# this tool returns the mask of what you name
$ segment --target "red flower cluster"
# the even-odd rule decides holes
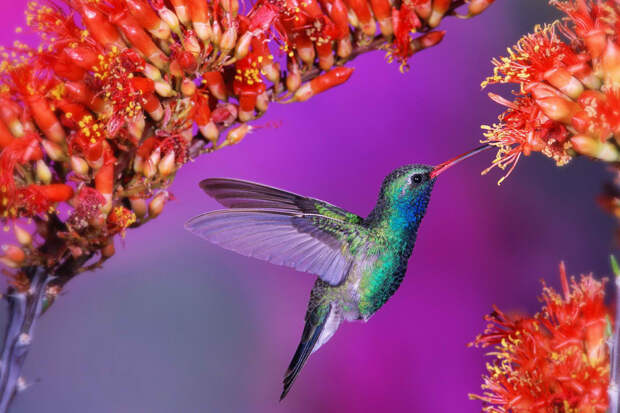
[[[10,267],[43,266],[51,271],[69,258],[81,263],[99,255],[101,261],[114,254],[113,236],[157,216],[170,196],[166,190],[178,168],[191,158],[238,142],[253,128],[247,123],[261,116],[273,100],[302,101],[346,81],[354,70],[341,66],[362,52],[383,48],[404,67],[410,55],[439,43],[444,33],[433,30],[445,15],[454,14],[454,9],[464,4],[464,0],[407,0],[393,4],[387,0],[258,0],[242,15],[238,0],[61,0],[44,4],[28,3],[27,25],[43,39],[37,48],[18,43],[0,50],[3,60],[0,66],[0,217],[12,223],[19,245],[6,246],[2,261]],[[471,0],[467,15],[480,14],[494,0]],[[16,218],[31,218],[35,223],[28,228],[16,225]],[[69,272],[84,270],[80,264]],[[225,139],[219,136],[228,129]]]
[[[606,331],[611,316],[604,304],[604,292],[603,283],[596,280],[590,275],[582,276],[579,282],[572,278],[569,284],[563,263],[560,265],[562,295],[544,285],[542,297],[543,307],[541,312],[533,317],[508,316],[496,308],[485,319],[490,322],[484,334],[477,337],[473,344],[482,347],[492,346],[494,350],[487,354],[496,357],[492,364],[487,364],[488,375],[483,377],[483,396],[470,395],[471,398],[482,400],[485,404],[484,411],[496,413],[530,413],[534,412],[555,413],[584,412],[603,413],[607,411],[608,403],[607,391],[610,370]]]
[[[593,0],[551,0],[550,2],[566,14],[566,18],[549,25],[535,27],[534,33],[526,35],[514,46],[508,49],[509,56],[493,60],[494,74],[483,82],[483,86],[498,83],[513,83],[518,85],[515,101],[510,101],[493,94],[489,97],[508,108],[499,118],[499,123],[489,126],[484,126],[486,142],[499,148],[497,156],[491,167],[509,168],[507,175],[511,172],[522,154],[527,156],[532,152],[540,152],[555,160],[558,166],[564,165],[578,153],[610,162],[619,161],[618,138],[620,127],[620,45],[618,37],[620,26],[620,4],[615,1]]]

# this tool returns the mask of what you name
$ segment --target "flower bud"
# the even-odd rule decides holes
[[[155,81],[155,91],[159,96],[164,97],[172,97],[176,95],[176,93],[170,84],[165,81],[161,80],[157,81]]]
[[[146,124],[144,114],[141,112],[135,116],[127,120],[127,127],[129,134],[133,137],[138,141],[140,140],[144,131]]]
[[[445,35],[445,31],[433,31],[411,40],[412,49],[414,53],[434,46],[441,42]]]
[[[220,3],[223,9],[228,13],[230,13],[232,18],[235,18],[238,12],[239,8],[239,4],[238,0],[220,0]]]
[[[114,243],[112,238],[110,238],[107,243],[101,250],[101,252],[102,258],[107,259],[111,257],[115,254],[115,250]]]
[[[296,50],[299,57],[302,61],[308,65],[312,65],[315,59],[316,55],[313,43],[307,38],[307,42],[299,42]]]
[[[149,157],[149,161],[154,165],[156,165],[158,164],[161,157],[161,150],[160,148],[156,148],[151,154]]]
[[[222,34],[221,27],[218,21],[214,19],[212,26],[212,43],[216,45],[219,45],[221,41]]]
[[[169,69],[169,71],[172,76],[176,78],[180,78],[184,76],[184,72],[182,67],[177,57],[170,62]],[[181,54],[179,54],[179,56],[184,56]]]
[[[16,224],[14,224],[14,230],[16,238],[19,243],[24,246],[30,246],[32,243],[32,237],[30,233]]]
[[[468,17],[472,17],[477,15],[481,13],[485,10],[495,1],[493,0],[471,0],[468,7]]]
[[[200,130],[203,136],[208,140],[214,144],[216,144],[220,133],[218,128],[213,121],[209,121],[206,125],[202,126],[199,127]]]
[[[267,79],[273,83],[276,84],[280,82],[280,68],[279,63],[275,62],[271,62],[263,65],[262,70],[262,71]]]
[[[196,90],[196,86],[194,82],[190,79],[188,78],[184,78],[181,85],[181,90],[184,96],[192,96],[195,94]]]
[[[246,123],[243,124],[232,129],[227,133],[226,143],[231,145],[239,143],[248,133],[252,131],[253,127]]]
[[[605,49],[607,38],[607,36],[603,29],[591,29],[588,33],[584,35],[584,42],[589,53],[592,59],[598,59],[601,55]]]
[[[237,29],[233,24],[223,34],[219,45],[223,53],[226,53],[234,48],[236,43],[237,37]]]
[[[167,24],[170,29],[178,35],[181,36],[181,33],[179,24],[179,20],[174,12],[166,7],[161,7],[158,11],[160,18]]]
[[[41,142],[42,145],[49,158],[57,162],[65,160],[65,155],[61,147],[57,143],[50,141],[46,139],[42,139]]]
[[[155,82],[162,80],[162,78],[160,70],[154,66],[148,63],[145,63],[143,69],[143,74],[148,78],[154,81]]]
[[[149,157],[144,164],[142,173],[143,173],[146,178],[153,178],[156,174],[158,170],[157,167],[157,163],[154,163]]]
[[[222,74],[218,71],[211,71],[203,74],[203,78],[206,83],[209,90],[217,99],[222,100],[227,100],[227,93],[226,88]]]
[[[598,90],[601,88],[602,84],[602,80],[597,76],[593,73],[589,74],[579,78],[580,81],[588,88],[594,90]]]
[[[451,4],[451,0],[433,0],[432,3],[431,14],[428,20],[428,25],[432,28],[438,26],[441,21],[443,17],[449,9]]]
[[[18,119],[14,119],[9,122],[8,126],[10,131],[12,135],[19,138],[19,137],[23,137],[25,133],[25,130],[23,125]]]
[[[608,142],[602,142],[599,140],[586,135],[578,135],[571,138],[570,141],[575,151],[584,155],[600,159],[607,162],[613,162],[618,160],[619,153],[617,148],[612,144]]]
[[[341,58],[345,59],[349,57],[353,51],[353,47],[350,36],[348,36],[343,39],[339,39],[337,46],[337,55]]]
[[[574,99],[578,98],[584,90],[582,83],[564,68],[555,68],[548,71],[544,74],[544,78],[552,85],[570,97]]]
[[[247,30],[240,38],[237,43],[235,50],[235,57],[234,55],[235,60],[240,60],[247,56],[252,38],[253,37],[253,33]]]
[[[38,180],[39,181],[44,184],[48,184],[51,183],[52,177],[52,173],[50,169],[47,165],[44,160],[38,160],[36,163],[36,176]]]
[[[378,20],[379,28],[382,35],[387,38],[393,35],[394,31],[391,17],[387,17],[389,18],[383,18]]]
[[[84,176],[88,175],[89,169],[88,163],[82,158],[78,156],[74,155],[70,157],[70,161],[71,167],[74,172],[79,175]]]
[[[351,9],[349,9],[347,15],[348,21],[350,25],[356,28],[358,28],[360,27],[360,23],[358,18],[354,11]]]
[[[212,30],[211,26],[207,23],[203,22],[198,22],[194,21],[193,23],[193,27],[199,39],[201,39],[206,45],[212,37]]]
[[[602,56],[602,62],[603,76],[608,87],[615,86],[620,86],[620,48],[612,37],[607,39],[607,44]]]
[[[144,199],[140,198],[130,198],[130,202],[131,208],[138,219],[142,219],[146,215],[147,211],[146,201]]]
[[[26,256],[22,248],[11,244],[4,244],[1,248],[4,254],[3,257],[14,262],[14,263],[19,264],[25,260]]]
[[[188,51],[196,57],[200,55],[201,47],[197,37],[193,30],[187,30],[183,39],[183,45],[184,49]]]
[[[269,102],[269,96],[266,91],[257,96],[256,105],[256,109],[260,112],[266,112],[268,108]]]
[[[19,268],[20,266],[19,264],[9,259],[4,257],[0,257],[0,263],[1,263],[10,268]]]
[[[169,193],[166,191],[161,191],[155,196],[149,204],[148,210],[149,212],[149,217],[154,218],[158,216],[163,210],[165,203],[169,198]]]
[[[525,87],[525,91],[531,93],[535,99],[540,99],[552,96],[563,97],[563,94],[556,89],[556,88],[544,83],[538,82],[532,82]]]
[[[142,173],[144,169],[144,160],[140,155],[136,155],[133,162],[133,168],[134,172],[138,173]]]
[[[415,12],[419,18],[423,20],[427,20],[430,18],[432,11],[432,0],[424,0],[426,1],[416,2],[417,5],[413,7]]]
[[[158,165],[158,169],[160,174],[165,177],[173,173],[176,168],[175,153],[174,151],[169,151],[161,160]]]
[[[192,128],[188,128],[183,130],[180,132],[180,137],[184,140],[187,145],[191,145],[194,135],[193,133],[193,129]]]
[[[301,75],[299,67],[296,63],[290,63],[288,66],[288,71],[286,79],[286,84],[288,91],[293,92],[297,91],[301,84]]]
[[[536,102],[542,110],[550,119],[561,122],[566,124],[570,124],[572,116],[580,110],[580,106],[574,102],[558,96],[551,96],[535,100]]]

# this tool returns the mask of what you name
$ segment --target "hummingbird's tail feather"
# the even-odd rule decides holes
[[[284,386],[280,397],[280,401],[284,399],[308,358],[313,353],[333,335],[339,324],[339,320],[336,314],[335,306],[329,303],[327,304],[318,306],[310,310],[306,316],[306,322],[299,345],[287,370],[283,382]]]

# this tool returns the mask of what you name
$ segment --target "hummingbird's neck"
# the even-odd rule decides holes
[[[370,229],[381,233],[389,242],[391,246],[400,249],[404,248],[408,249],[413,247],[419,226],[424,215],[430,198],[430,189],[426,192],[410,199],[404,198],[390,200],[381,198],[374,209],[365,220],[366,224]]]

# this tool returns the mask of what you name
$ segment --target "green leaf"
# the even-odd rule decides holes
[[[616,278],[620,276],[620,267],[617,260],[613,254],[611,255],[610,256],[610,262],[612,270]]]

